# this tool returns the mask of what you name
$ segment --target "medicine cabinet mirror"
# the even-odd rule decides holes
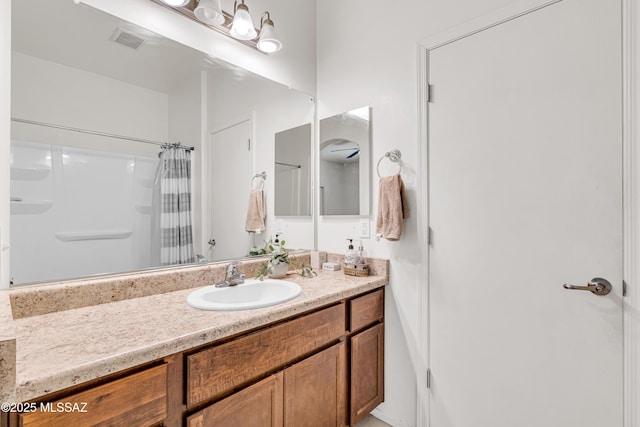
[[[275,216],[288,216],[307,217],[311,216],[311,171],[311,149],[312,143],[311,124],[309,123],[297,127],[276,133],[275,138],[275,160],[274,164],[275,176]]]
[[[320,120],[320,149],[319,153],[320,173],[319,194],[320,200],[320,215],[329,216],[334,215],[347,216],[367,216],[370,212],[370,196],[371,132],[370,107],[363,107]]]
[[[194,254],[203,262],[242,258],[276,232],[272,193],[278,170],[273,166],[274,134],[313,120],[315,106],[310,96],[199,52],[82,3],[65,0],[12,0],[12,47],[11,160],[11,200],[11,234],[10,251],[12,284],[17,285],[158,268],[152,257],[151,203],[160,146],[140,140],[177,143],[193,148],[191,176]],[[267,206],[266,231],[260,235],[246,233],[245,221],[253,175],[266,171],[265,188]],[[287,235],[286,220],[282,227],[290,249],[314,248],[313,220],[295,223],[295,231]],[[213,163],[225,165],[224,182],[211,183]],[[102,134],[119,135],[134,139],[114,138]],[[231,211],[233,219],[222,216]]]

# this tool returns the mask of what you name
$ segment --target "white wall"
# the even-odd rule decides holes
[[[15,52],[12,57],[12,89],[11,116],[18,118],[158,141],[168,141],[168,95],[132,85],[113,79]],[[14,137],[35,142],[63,144],[110,151],[116,151],[153,156],[158,150],[157,146],[109,138],[103,138],[26,124],[14,123],[12,130]]]
[[[324,0],[317,3],[318,113],[320,119],[364,105],[372,106],[372,168],[386,151],[400,149],[404,163],[403,177],[413,211],[406,223],[405,233],[399,242],[364,240],[365,250],[371,255],[390,258],[391,262],[390,285],[387,289],[386,314],[386,401],[375,411],[377,415],[396,427],[416,425],[416,386],[424,390],[425,365],[422,359],[419,331],[420,313],[420,249],[418,240],[417,217],[425,213],[416,210],[425,194],[418,194],[420,180],[418,138],[418,109],[417,42],[430,35],[508,4],[511,0],[407,0],[391,4],[387,2]],[[318,233],[318,247],[324,250],[345,252],[345,239],[356,232],[358,220],[335,220],[320,218]],[[372,197],[373,219],[377,210],[377,176],[373,170]]]
[[[8,289],[10,281],[9,260],[9,250],[3,250],[9,245],[10,239],[9,229],[10,225],[10,212],[9,203],[5,202],[10,198],[10,168],[9,164],[10,152],[10,123],[11,65],[11,1],[2,1],[0,5],[0,93],[6,94],[0,98],[0,199],[6,203],[0,203],[0,289]]]
[[[254,23],[258,28],[260,14],[268,9],[275,24],[277,34],[284,44],[282,50],[274,54],[267,55],[243,45],[204,26],[147,0],[81,0],[87,4],[141,26],[183,44],[288,86],[310,94],[315,94],[316,85],[315,0],[296,1],[282,0],[265,0],[254,5],[249,3]]]
[[[266,193],[267,207],[266,232],[262,235],[267,239],[281,231],[288,248],[314,248],[313,225],[312,217],[304,218],[283,218],[276,220],[273,210],[274,202],[274,188],[275,134],[307,123],[312,123],[314,119],[314,101],[310,96],[261,78],[244,78],[229,71],[220,71],[216,73],[210,73],[208,81],[209,97],[207,109],[209,132],[214,131],[238,122],[238,118],[253,116],[254,140],[253,160],[255,173],[267,171],[267,178],[264,188]],[[247,177],[247,189],[249,186],[251,177]],[[242,212],[247,213],[244,206]]]

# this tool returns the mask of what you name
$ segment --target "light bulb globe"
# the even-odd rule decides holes
[[[246,5],[239,4],[235,13],[233,23],[230,32],[231,36],[240,40],[252,40],[256,38],[257,34],[253,24],[253,21]]]

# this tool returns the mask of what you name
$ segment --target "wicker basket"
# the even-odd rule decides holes
[[[357,264],[356,268],[347,267],[346,265],[343,265],[343,270],[345,275],[364,277],[369,276],[369,265],[365,264]]]

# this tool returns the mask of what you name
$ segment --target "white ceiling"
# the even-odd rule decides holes
[[[169,93],[174,86],[185,79],[199,78],[199,71],[204,67],[239,73],[247,73],[224,62],[208,57],[202,53],[169,40],[122,20],[83,4],[76,5],[72,0],[12,0],[12,49],[19,52],[165,93]],[[137,51],[110,41],[111,37],[118,27],[135,34],[147,40]]]

